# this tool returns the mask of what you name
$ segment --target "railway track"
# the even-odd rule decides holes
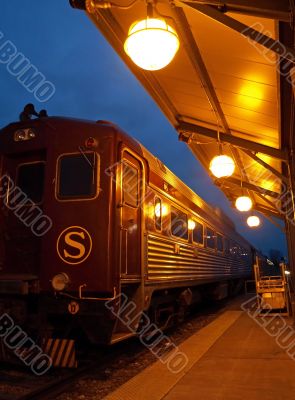
[[[4,369],[0,370],[0,400],[37,400],[56,399],[60,400],[71,399],[75,400],[80,398],[91,399],[102,399],[107,394],[155,361],[154,356],[135,339],[131,339],[128,343],[120,343],[110,348],[105,349],[104,352],[95,348],[91,348],[87,350],[88,356],[82,361],[80,361],[80,366],[75,370],[52,369],[47,375],[40,377],[34,376],[30,371],[20,368],[14,369],[10,366],[10,372]],[[175,328],[170,329],[167,334],[172,341],[177,345],[217,317],[225,308],[232,307],[232,300],[208,305],[199,309],[183,323]],[[85,381],[83,385],[76,385],[78,381]],[[94,396],[93,392],[100,392]],[[69,393],[68,396],[62,394]],[[91,395],[88,393],[92,390]]]
[[[0,400],[40,400],[53,399],[63,392],[71,387],[77,380],[81,378],[95,367],[97,367],[97,362],[94,361],[73,371],[60,371],[57,375],[57,371],[45,377],[37,377],[32,375],[27,371],[22,371],[16,376],[1,372],[0,383]]]

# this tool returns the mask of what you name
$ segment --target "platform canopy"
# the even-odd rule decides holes
[[[105,37],[154,99],[177,131],[181,140],[186,142],[192,151],[211,175],[214,181],[232,202],[240,195],[247,194],[252,198],[255,209],[270,217],[283,218],[281,194],[289,189],[288,166],[288,148],[292,130],[290,120],[293,98],[289,71],[295,58],[293,46],[293,15],[290,11],[293,2],[286,0],[260,0],[204,1],[192,0],[176,1],[160,0],[153,3],[155,16],[163,16],[179,35],[180,48],[171,64],[159,71],[149,72],[137,67],[126,54],[123,47],[131,24],[147,17],[147,3],[143,1],[117,0],[112,4],[97,0],[73,0],[72,4],[81,6],[84,2],[87,13]],[[236,162],[235,174],[229,178],[215,179],[209,169],[210,160],[219,153],[220,143],[223,153],[231,156]]]

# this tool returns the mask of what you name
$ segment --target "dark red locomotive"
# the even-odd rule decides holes
[[[103,121],[92,122],[66,118],[44,116],[7,125],[1,132],[0,141],[1,158],[0,311],[8,313],[29,332],[60,337],[73,337],[82,330],[93,342],[112,343],[130,336],[130,332],[105,306],[105,300],[124,292],[135,305],[139,316],[133,323],[136,328],[140,322],[140,313],[144,311],[160,326],[165,326],[172,315],[181,315],[185,307],[205,296],[224,297],[234,290],[250,275],[255,250],[236,231],[232,222],[225,216],[208,205],[140,144],[113,124]]]

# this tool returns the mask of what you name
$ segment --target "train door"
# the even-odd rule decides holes
[[[143,173],[141,161],[129,152],[124,150],[122,155],[121,182],[121,222],[120,226],[121,270],[121,275],[122,279],[140,279],[141,275],[141,248],[142,242],[141,233],[142,229],[141,202],[143,187]]]

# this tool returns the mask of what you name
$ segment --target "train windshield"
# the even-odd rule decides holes
[[[45,162],[34,162],[32,163],[28,163],[19,165],[17,175],[17,185],[26,195],[33,203],[38,204],[42,203],[44,186]]]
[[[92,198],[96,196],[98,187],[98,167],[99,159],[97,154],[93,152],[86,152],[82,153],[68,154],[60,156],[58,163],[57,196],[60,199],[81,199]]]

